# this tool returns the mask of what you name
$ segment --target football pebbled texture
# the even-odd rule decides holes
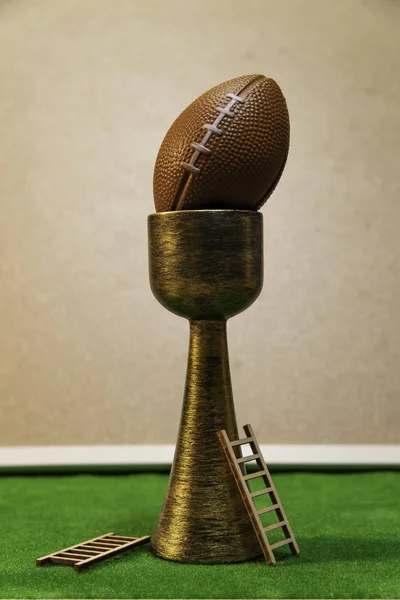
[[[274,80],[261,75],[247,75],[227,81],[207,91],[186,108],[173,123],[162,142],[155,164],[153,187],[156,212],[196,209],[226,209],[259,210],[272,193],[280,178],[287,159],[290,137],[289,116],[285,99],[279,86]]]

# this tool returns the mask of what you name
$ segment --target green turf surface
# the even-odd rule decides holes
[[[80,573],[69,567],[51,565],[39,568],[35,566],[35,558],[111,531],[121,535],[140,536],[151,533],[161,507],[168,477],[164,474],[47,476],[0,476],[0,598],[398,598],[400,593],[400,472],[377,472],[355,474],[287,473],[274,475],[274,480],[300,547],[301,555],[293,558],[288,551],[282,550],[280,556],[286,556],[276,566],[268,567],[262,559],[232,565],[188,565],[170,562],[154,557],[146,546],[96,565]]]

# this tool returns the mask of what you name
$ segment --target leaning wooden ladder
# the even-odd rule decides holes
[[[299,549],[268,469],[251,426],[245,424],[244,429],[246,437],[242,439],[230,441],[225,430],[218,431],[218,435],[223,449],[247,510],[266,560],[270,564],[275,564],[276,560],[273,551],[285,545],[289,545],[292,554],[299,554]],[[272,503],[269,507],[257,510],[254,503],[254,498],[268,493]],[[264,527],[260,519],[261,515],[272,511],[276,512],[279,522]],[[282,528],[285,538],[273,544],[269,543],[267,535],[271,530]],[[265,485],[264,489],[253,492],[250,491],[247,482],[258,477],[262,477]],[[237,457],[233,449],[249,443],[252,450],[252,455],[244,457]],[[254,473],[246,474],[245,463],[256,460],[259,470]]]

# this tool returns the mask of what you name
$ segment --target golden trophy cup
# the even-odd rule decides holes
[[[151,214],[148,219],[150,288],[159,302],[170,311],[190,321],[190,337],[186,381],[181,419],[175,454],[165,501],[157,527],[151,539],[153,553],[165,558],[184,562],[213,563],[242,561],[260,555],[261,550],[241,497],[220,446],[217,431],[225,428],[230,439],[237,439],[238,435],[231,385],[227,339],[227,319],[248,308],[260,294],[263,278],[263,255],[262,214],[254,211],[226,210],[186,210]]]

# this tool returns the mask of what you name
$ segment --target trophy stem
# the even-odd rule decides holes
[[[226,320],[192,319],[190,323],[190,337],[186,381],[181,419],[175,455],[164,505],[157,527],[152,538],[152,549],[154,553],[165,558],[184,562],[209,563],[238,562],[260,555],[261,551],[245,508],[220,446],[217,431],[225,428],[230,439],[237,439],[238,434],[233,401],[228,352]]]

